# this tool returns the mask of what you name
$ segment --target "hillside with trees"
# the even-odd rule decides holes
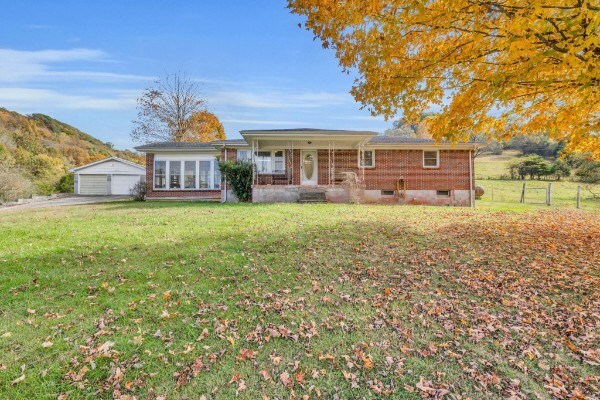
[[[23,115],[0,107],[0,202],[32,194],[47,194],[71,189],[68,169],[114,155],[135,162],[142,162],[144,157],[134,152],[115,150],[111,143],[105,143],[69,125],[42,114]]]

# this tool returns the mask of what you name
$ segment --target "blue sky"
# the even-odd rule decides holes
[[[135,114],[136,97],[157,78],[180,70],[199,82],[210,108],[223,122],[228,138],[238,138],[240,129],[306,127],[384,130],[392,123],[371,116],[348,94],[354,77],[342,73],[332,50],[324,50],[311,33],[299,28],[300,17],[289,14],[284,0],[162,1],[49,1],[45,0],[29,1],[0,0],[3,18],[0,27],[0,106],[23,113],[43,112],[104,140],[112,142],[119,148],[130,148],[134,145],[129,136]]]

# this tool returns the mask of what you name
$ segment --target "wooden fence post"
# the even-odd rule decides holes
[[[578,186],[577,189],[577,209],[581,208],[580,207],[581,188],[581,186]]]
[[[521,194],[520,203],[524,203],[525,201],[525,196],[526,184],[524,181]]]
[[[547,205],[550,206],[551,206],[552,187],[552,183],[550,183],[548,184],[547,193]]]

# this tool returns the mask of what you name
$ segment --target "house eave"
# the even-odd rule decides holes
[[[123,163],[145,171],[145,167],[141,165],[115,156],[112,156],[107,158],[90,163],[83,165],[78,167],[72,168],[68,171],[73,172],[73,173],[86,168],[106,162],[113,161],[115,161]]]
[[[451,143],[434,143],[436,142],[428,143],[368,143],[368,141],[365,145],[365,149],[388,149],[392,150],[396,149],[401,150],[420,150],[424,149],[445,150],[476,150],[479,146],[478,144],[462,143],[453,144]]]

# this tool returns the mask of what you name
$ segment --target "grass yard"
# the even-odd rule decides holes
[[[476,180],[498,179],[503,175],[509,175],[508,167],[510,163],[518,159],[521,155],[521,151],[511,150],[504,150],[501,155],[485,154],[481,154],[475,158],[475,176]]]
[[[436,398],[596,398],[600,384],[598,326],[600,311],[600,217],[594,212],[519,207],[517,212],[486,206],[481,209],[430,207],[268,204],[264,205],[122,202],[94,205],[0,212],[0,399],[43,399],[118,398],[122,399],[393,398],[403,399]]]

